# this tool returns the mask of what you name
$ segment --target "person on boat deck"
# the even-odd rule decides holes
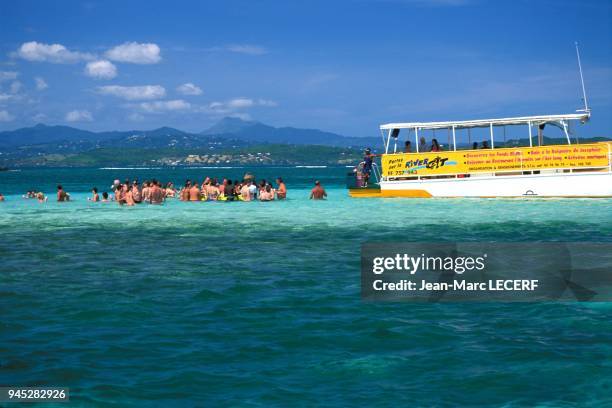
[[[318,200],[322,200],[326,198],[327,194],[323,187],[320,185],[320,181],[316,179],[315,183],[315,187],[311,190],[310,199]]]
[[[283,178],[277,177],[276,182],[278,186],[276,193],[277,199],[286,199],[287,193],[286,185],[285,184],[282,179]]]
[[[405,143],[405,145],[404,152],[407,153],[411,153],[411,143],[408,139]]]
[[[432,139],[432,145],[430,151],[434,152],[438,152],[442,150],[436,138]]]
[[[365,151],[365,155],[363,159],[364,164],[363,167],[362,171],[363,177],[364,187],[367,187],[371,171],[372,171],[373,163],[373,156],[371,152],[370,148],[366,148]]]
[[[484,140],[481,145],[481,149],[487,149],[489,148],[488,141]]]
[[[419,152],[424,152],[429,151],[426,141],[425,137],[421,137],[419,141]]]
[[[58,202],[62,202],[69,201],[70,197],[68,193],[64,191],[62,186],[58,184],[57,189],[57,200]]]
[[[474,150],[477,150],[478,148],[478,143],[476,142],[474,142],[472,146],[473,151]]]

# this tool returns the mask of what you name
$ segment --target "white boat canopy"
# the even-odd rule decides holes
[[[545,123],[558,123],[562,121],[573,120],[579,120],[586,123],[590,116],[589,112],[584,113],[579,113],[559,115],[546,115],[492,119],[485,119],[461,121],[429,122],[388,123],[380,126],[380,130],[397,129],[438,129],[451,128],[460,129],[484,127],[514,125],[537,125]]]
[[[455,130],[468,129],[468,133],[473,128],[490,128],[490,143],[489,148],[495,148],[493,127],[504,126],[527,125],[529,130],[529,145],[532,146],[532,126],[538,127],[538,145],[542,145],[543,141],[543,137],[541,131],[546,124],[551,124],[562,129],[566,137],[568,144],[571,144],[569,133],[569,122],[574,121],[587,122],[590,117],[590,110],[587,108],[571,114],[530,116],[508,118],[486,119],[459,121],[390,123],[381,125],[380,128],[383,138],[385,153],[389,153],[389,146],[391,139],[395,140],[393,151],[394,154],[397,150],[397,139],[401,129],[414,130],[416,151],[419,152],[419,131],[426,130],[447,129],[452,132],[452,145],[453,151],[457,149]]]

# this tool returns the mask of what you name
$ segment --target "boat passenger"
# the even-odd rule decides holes
[[[373,156],[371,152],[370,148],[366,148],[365,153],[365,155],[363,161],[363,166],[362,170],[363,180],[364,187],[367,187],[371,171],[372,171],[373,163]]]
[[[474,150],[477,150],[478,148],[478,143],[476,142],[474,142],[472,146],[473,151]]]
[[[405,143],[405,145],[404,152],[407,153],[411,153],[411,143],[408,139]]]
[[[427,145],[425,137],[422,136],[419,141],[419,152],[425,152],[429,151],[429,149]]]
[[[310,199],[318,200],[322,200],[326,198],[327,194],[323,187],[321,185],[319,180],[315,180],[315,187],[311,190]]]
[[[484,140],[481,145],[481,149],[489,149],[488,141]]]
[[[432,141],[431,152],[438,152],[442,150],[437,140],[437,139],[433,138]]]

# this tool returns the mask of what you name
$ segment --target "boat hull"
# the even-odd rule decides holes
[[[588,173],[560,173],[505,176],[484,175],[461,178],[426,179],[418,180],[399,180],[381,181],[379,197],[411,197],[415,198],[436,197],[612,197],[612,172],[598,172]],[[351,196],[356,197],[358,193],[351,191]],[[376,196],[371,194],[363,196]]]

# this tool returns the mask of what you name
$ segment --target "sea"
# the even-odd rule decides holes
[[[71,406],[223,406],[258,407],[281,406],[468,406],[535,407],[612,406],[612,305],[608,303],[452,303],[364,302],[360,296],[360,245],[365,242],[612,242],[612,199],[350,199],[344,186],[347,168],[271,167],[220,167],[216,168],[137,168],[31,169],[0,172],[0,192],[7,198],[0,206],[0,386],[68,387]],[[88,202],[91,187],[108,192],[114,179],[155,179],[180,185],[187,179],[202,181],[205,176],[239,179],[248,171],[258,179],[285,178],[289,199],[271,202],[181,202],[173,199],[160,206],[142,205],[130,208],[111,203]],[[329,193],[326,201],[312,201],[307,198],[315,180],[319,180]],[[31,189],[43,190],[51,199],[45,204],[21,196]],[[73,200],[67,203],[54,202],[56,184],[62,184]]]

